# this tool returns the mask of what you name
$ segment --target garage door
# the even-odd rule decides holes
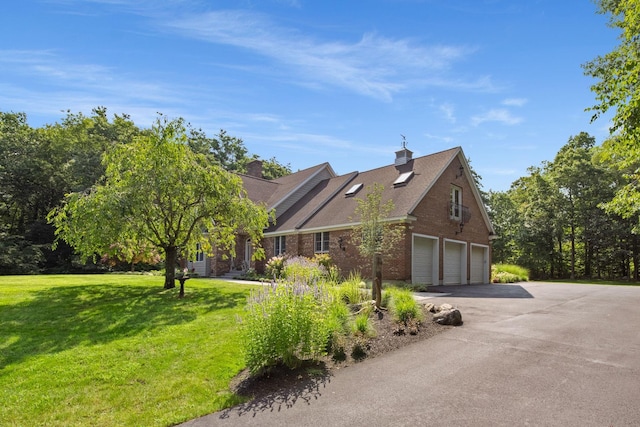
[[[414,242],[412,266],[412,283],[417,284],[433,284],[434,268],[434,256],[437,239],[415,236],[414,237]]]
[[[487,248],[479,246],[472,246],[471,251],[471,268],[470,277],[471,283],[478,284],[482,284],[486,282],[485,275],[485,255]]]
[[[463,262],[465,262],[464,253],[464,244],[446,241],[445,243],[444,260],[444,285],[455,284],[463,284]]]

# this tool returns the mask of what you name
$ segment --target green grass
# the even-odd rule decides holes
[[[63,276],[0,276],[0,426],[87,426],[172,425],[240,403],[243,399],[229,392],[229,382],[245,365],[237,315],[243,313],[250,287],[218,281],[193,279],[187,282],[185,299],[177,298],[177,289],[163,290],[163,277],[114,275],[67,275]]]

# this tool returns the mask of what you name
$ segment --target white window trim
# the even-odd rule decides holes
[[[454,220],[462,220],[462,190],[459,186],[452,185],[450,195],[450,200],[451,204],[450,211],[450,218]],[[456,192],[457,194],[457,201],[456,198]]]
[[[314,234],[314,253],[328,253],[329,251],[330,236],[329,232],[317,232],[315,233]],[[318,239],[318,235],[320,235],[320,249],[319,251],[317,247]],[[326,234],[326,238],[325,240],[325,236]]]
[[[274,255],[277,256],[283,255],[286,251],[286,236],[282,235],[280,236],[275,236],[274,239]]]

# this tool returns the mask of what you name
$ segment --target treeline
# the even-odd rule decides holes
[[[89,116],[68,112],[65,118],[58,122],[37,128],[28,125],[26,113],[0,112],[0,274],[17,274],[63,272],[71,272],[85,267],[74,254],[72,249],[62,242],[53,250],[54,230],[47,220],[47,214],[63,200],[66,193],[87,191],[104,177],[103,154],[121,144],[128,144],[151,130],[138,127],[126,114],[109,117],[105,108],[95,108]],[[189,127],[188,136],[184,142],[195,152],[204,154],[211,162],[231,171],[242,173],[246,172],[246,165],[259,156],[249,153],[241,139],[229,135],[223,130],[213,137],[208,137],[202,130]],[[291,173],[290,165],[281,165],[275,158],[263,161],[263,174],[268,180]]]
[[[622,217],[618,213],[620,195],[633,179],[632,165],[621,166],[620,158],[611,155],[613,146],[619,142],[614,137],[600,146],[595,146],[595,139],[585,132],[570,138],[551,162],[544,162],[541,166],[528,168],[529,174],[513,182],[509,190],[504,192],[488,192],[487,202],[498,237],[493,243],[493,262],[517,264],[529,268],[533,278],[585,278],[638,280],[640,255],[638,234],[638,212]]]

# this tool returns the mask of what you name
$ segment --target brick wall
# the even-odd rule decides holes
[[[451,239],[467,243],[467,280],[469,279],[470,267],[470,243],[489,245],[489,231],[484,222],[480,208],[474,198],[471,185],[464,175],[456,177],[459,173],[460,163],[456,158],[449,167],[436,182],[413,213],[418,219],[413,225],[413,232],[438,237],[440,242],[439,247],[439,279],[443,280],[443,270],[444,251],[443,239]],[[460,232],[459,222],[450,219],[449,203],[451,198],[451,188],[454,185],[462,189],[462,204],[468,207],[471,217]]]

